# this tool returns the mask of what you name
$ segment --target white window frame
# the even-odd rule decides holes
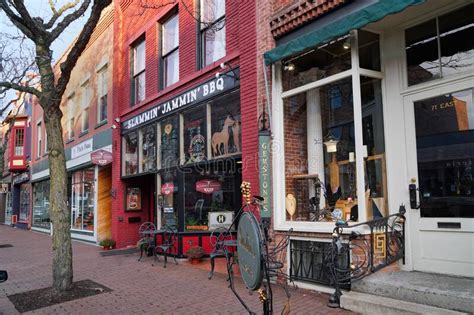
[[[282,72],[283,68],[281,62],[275,63],[272,67],[272,80],[273,84],[272,95],[272,113],[273,151],[272,158],[274,225],[274,230],[287,230],[292,228],[296,231],[307,232],[321,232],[325,233],[333,231],[334,226],[334,222],[287,221],[286,217],[285,202],[286,192],[285,175],[284,114],[283,100],[292,96],[309,91],[314,89],[346,78],[352,78],[354,121],[355,144],[356,179],[357,191],[358,201],[359,216],[358,221],[352,224],[367,221],[365,193],[365,189],[362,122],[362,107],[360,87],[360,75],[372,78],[383,80],[384,76],[382,72],[366,69],[361,69],[359,64],[358,34],[357,30],[350,31],[351,37],[351,69],[345,71],[304,85],[287,91],[283,92],[282,81]],[[362,226],[359,230],[366,232]]]
[[[68,112],[66,124],[67,130],[67,141],[70,141],[74,139],[75,133],[74,126],[75,128],[75,122],[73,110],[73,99],[74,95],[72,95],[68,97],[66,108],[67,114]]]
[[[89,131],[90,124],[89,123],[90,100],[91,100],[90,82],[91,81],[87,80],[81,85],[82,92],[81,103],[81,133],[85,133]]]
[[[137,43],[132,48],[133,56],[132,75],[134,84],[133,85],[133,99],[132,104],[134,105],[139,103],[143,101],[146,97],[146,41],[143,37],[143,39]],[[144,88],[142,98],[138,99],[138,86],[137,82],[138,78],[143,75],[144,76],[143,80]],[[143,69],[137,67],[138,54],[137,52],[143,44]]]
[[[199,5],[201,18],[200,21],[200,35],[199,33],[200,46],[201,64],[203,68],[210,65],[214,62],[225,57],[226,55],[226,46],[227,41],[226,26],[226,0],[223,0],[224,4],[224,10],[222,14],[215,16],[213,20],[209,21],[203,20],[204,4],[205,0],[201,0]],[[206,63],[205,39],[205,35],[208,30],[220,24],[223,24],[224,38],[224,55],[214,60],[207,64]],[[212,0],[216,2],[220,0]]]
[[[39,158],[41,157],[42,149],[42,122],[41,120],[37,122],[36,127],[37,140],[36,153],[36,157]]]
[[[102,66],[98,72],[97,70],[97,124],[99,124],[107,121],[108,117],[108,103],[107,99],[108,95],[108,66],[106,63],[103,67]],[[101,115],[102,109],[102,97],[106,97],[105,105],[106,109],[106,117],[102,119]]]
[[[161,26],[162,52],[162,56],[161,58],[163,66],[163,73],[162,77],[163,85],[163,89],[179,81],[179,71],[180,67],[179,60],[179,14],[178,12],[168,18]],[[177,20],[177,30],[178,42],[176,46],[171,48],[166,52],[163,48],[165,45],[165,27],[168,22],[176,18]],[[177,73],[178,73],[176,81],[168,82],[166,67],[166,61],[173,53],[177,53],[177,57],[178,61],[177,66]]]

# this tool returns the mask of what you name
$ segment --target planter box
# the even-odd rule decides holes
[[[186,229],[189,230],[208,230],[208,226],[202,225],[186,225]]]

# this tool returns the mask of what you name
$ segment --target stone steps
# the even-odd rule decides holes
[[[410,302],[403,301],[375,295],[352,291],[341,295],[341,307],[364,315],[381,315],[379,314],[388,315],[419,315],[423,314],[430,315],[454,315],[469,314],[461,312],[444,309],[426,305]]]
[[[398,272],[379,272],[352,284],[352,291],[343,295],[341,299],[341,307],[365,314],[464,314],[474,313],[474,279],[456,277],[418,272],[410,272],[400,271]]]

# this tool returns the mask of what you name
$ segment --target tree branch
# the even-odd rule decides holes
[[[50,41],[52,42],[73,22],[82,16],[85,12],[89,6],[91,2],[91,0],[85,0],[77,10],[65,16],[63,20],[60,22],[58,24],[50,33]],[[104,1],[104,0],[95,0],[94,3],[95,6],[97,1],[99,2],[99,3]],[[95,13],[92,8],[91,17],[89,19],[92,17],[92,14],[96,14]],[[110,3],[112,1],[110,0],[105,0],[105,3],[106,2]],[[103,10],[99,10],[99,18],[100,16],[100,12]]]
[[[40,96],[41,92],[37,89],[33,87],[28,86],[24,86],[16,83],[11,82],[7,82],[3,81],[5,82],[0,82],[0,87],[2,87],[6,89],[13,89],[21,92],[28,93],[35,95],[38,97]]]
[[[66,11],[75,7],[80,1],[81,0],[76,0],[73,2],[69,2],[65,4],[58,10],[56,10],[53,0],[49,0],[49,4],[51,9],[53,13],[53,15],[49,21],[43,26],[47,29],[48,29],[52,28],[59,17]]]
[[[0,0],[0,9],[2,9],[14,25],[24,34],[33,41],[34,41],[35,37],[36,37],[34,32],[30,27],[30,26],[25,23],[25,21],[12,10],[11,9],[6,1],[7,0]]]
[[[57,82],[56,89],[58,95],[62,95],[65,90],[70,78],[72,70],[76,64],[79,57],[85,49],[96,26],[97,25],[104,7],[105,8],[110,4],[112,0],[94,0],[90,16],[83,28],[75,43],[69,52],[64,62],[60,66],[61,71],[61,75]],[[75,11],[73,14],[77,13],[79,11]]]

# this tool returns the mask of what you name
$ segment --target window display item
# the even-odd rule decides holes
[[[296,212],[296,199],[294,195],[292,194],[288,194],[286,198],[285,207],[286,205],[286,210],[290,216],[290,220],[293,221],[293,217]]]
[[[140,188],[134,187],[129,187],[127,188],[126,197],[126,209],[129,211],[137,211],[141,210],[141,193]]]
[[[213,156],[224,155],[228,154],[229,152],[229,127],[233,127],[234,126],[236,122],[228,116],[226,118],[221,132],[215,132],[212,136],[212,141],[211,139],[212,146],[212,150]]]

